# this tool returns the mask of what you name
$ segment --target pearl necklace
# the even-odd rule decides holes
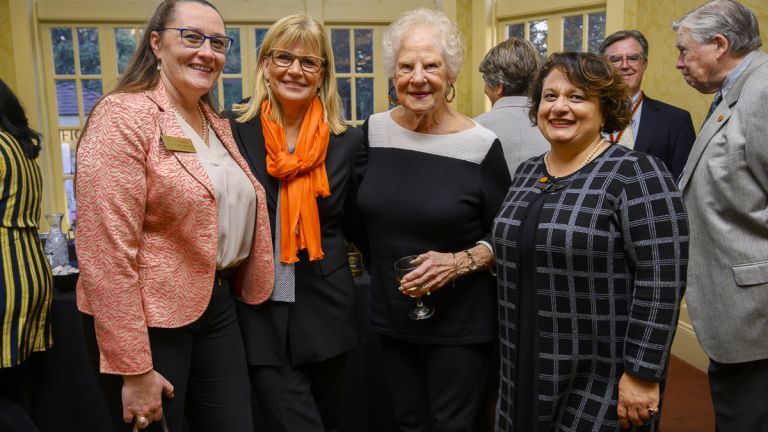
[[[200,137],[204,143],[204,144],[208,145],[208,137],[209,133],[208,129],[209,125],[207,120],[204,114],[200,104],[197,104],[197,111],[200,117],[202,125],[202,134]],[[178,109],[174,106],[173,109],[192,129],[192,125]]]
[[[579,170],[592,160],[596,154],[598,150],[606,140],[602,138],[593,149],[587,156],[587,157],[584,161],[574,172]],[[549,159],[551,150],[545,153],[544,162],[547,173],[551,175],[556,178],[556,176],[552,175],[552,172],[550,168]]]
[[[202,135],[201,137],[203,142],[207,145],[208,145],[208,132],[209,134],[208,127],[208,122],[204,114],[200,103],[199,105],[198,103],[197,108],[198,112],[200,116],[202,124]]]

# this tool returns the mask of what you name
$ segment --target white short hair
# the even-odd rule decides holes
[[[694,40],[701,44],[710,43],[718,33],[723,35],[730,43],[729,52],[738,56],[746,54],[758,48],[762,45],[758,23],[753,12],[736,1],[728,0],[712,0],[696,8],[685,15],[678,21],[673,22],[672,27],[676,32],[681,28],[686,28]]]
[[[459,73],[465,54],[465,49],[463,37],[455,23],[444,13],[424,8],[420,8],[402,13],[383,33],[382,52],[383,64],[388,74],[394,74],[397,56],[401,48],[404,37],[415,28],[424,27],[433,30],[438,37],[442,50],[442,55],[446,63],[449,77],[453,80]]]

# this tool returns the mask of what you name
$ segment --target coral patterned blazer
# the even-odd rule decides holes
[[[216,269],[218,226],[218,212],[212,183],[195,154],[167,150],[161,136],[184,137],[183,133],[161,82],[154,90],[137,93],[120,93],[107,96],[93,110],[77,148],[76,196],[77,210],[77,254],[81,272],[77,289],[77,305],[82,312],[93,315],[100,352],[100,368],[102,372],[116,374],[138,374],[153,369],[147,327],[174,328],[189,324],[201,316],[209,303]],[[257,213],[250,255],[238,268],[235,286],[236,295],[243,303],[258,304],[269,298],[274,284],[273,255],[265,193],[237,149],[228,121],[206,108],[205,114],[217,136],[252,183],[257,195]]]

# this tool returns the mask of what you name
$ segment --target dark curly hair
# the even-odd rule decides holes
[[[529,102],[529,118],[533,126],[537,124],[537,117],[545,78],[555,69],[560,70],[570,82],[588,95],[598,98],[603,117],[603,127],[601,132],[612,133],[625,129],[631,121],[631,96],[628,88],[621,77],[608,61],[602,57],[591,53],[562,52],[550,55],[533,82]]]

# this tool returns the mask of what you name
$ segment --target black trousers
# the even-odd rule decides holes
[[[389,383],[396,420],[400,431],[405,432],[473,432],[479,430],[478,421],[483,415],[483,397],[487,391],[486,381],[492,348],[492,343],[452,346],[410,343],[398,340],[382,335],[380,339],[385,369]]]
[[[340,428],[340,419],[343,406],[343,389],[347,352],[323,361],[293,366],[250,366],[251,380],[256,394],[264,413],[264,418],[268,432],[337,432]]]
[[[235,310],[235,300],[231,292],[229,280],[223,278],[221,286],[215,283],[209,304],[203,315],[194,322],[179,328],[148,328],[154,369],[173,384],[175,397],[171,399],[163,398],[163,411],[170,432],[181,432],[184,428],[186,407],[186,421],[192,431],[229,432],[252,432],[253,428],[250,387],[244,348]],[[115,431],[131,431],[133,427],[122,420],[122,376],[99,373],[100,384],[107,400]],[[92,359],[98,366],[98,349],[96,342],[93,318],[89,315],[83,315],[86,340]],[[158,422],[150,425],[145,431],[163,431]]]
[[[0,431],[7,432],[34,432],[39,430],[30,418],[30,409],[29,390],[30,382],[29,375],[28,361],[16,366],[8,368],[0,368]]]
[[[768,431],[768,359],[732,364],[723,364],[710,359],[708,374],[716,420],[716,431],[723,432]]]

